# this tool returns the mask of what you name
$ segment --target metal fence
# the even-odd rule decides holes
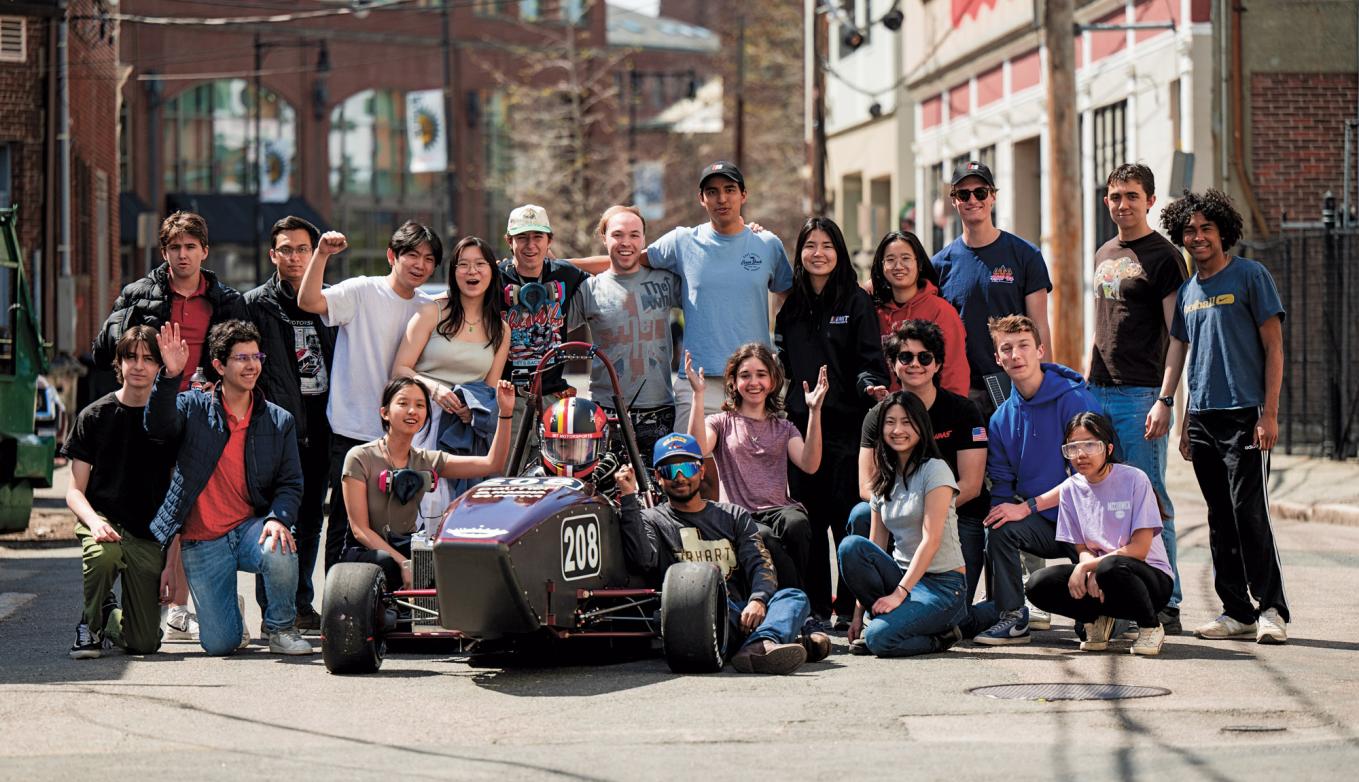
[[[1268,242],[1243,244],[1238,253],[1262,262],[1273,275],[1287,313],[1283,329],[1285,360],[1280,409],[1280,442],[1285,453],[1301,453],[1339,459],[1355,457],[1359,446],[1359,301],[1359,228],[1340,229],[1319,224],[1286,225],[1280,236]]]

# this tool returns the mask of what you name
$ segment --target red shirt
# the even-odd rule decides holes
[[[186,297],[171,290],[171,322],[179,324],[182,338],[186,341],[189,349],[189,359],[181,378],[180,392],[189,389],[191,379],[197,367],[205,366],[203,348],[210,325],[213,312],[211,304],[206,297],[207,277],[201,274],[198,288]]]
[[[238,419],[227,409],[229,438],[216,467],[185,521],[182,533],[184,540],[213,540],[221,537],[255,514],[250,502],[246,479],[245,446],[253,405],[253,395],[244,415]]]
[[[906,320],[919,319],[933,322],[939,326],[944,336],[945,355],[939,378],[941,387],[966,398],[970,389],[970,368],[966,352],[966,333],[960,317],[952,305],[938,294],[938,287],[926,279],[924,289],[904,304],[891,303],[877,308],[880,330],[884,345],[897,326]],[[900,390],[900,383],[895,374],[895,367],[887,367],[891,391]]]

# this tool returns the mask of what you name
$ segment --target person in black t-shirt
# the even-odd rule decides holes
[[[884,348],[886,362],[905,390],[919,397],[927,409],[940,455],[951,469],[958,484],[959,492],[955,500],[958,518],[958,532],[966,566],[967,604],[971,605],[984,561],[985,531],[981,521],[989,511],[990,497],[984,483],[988,440],[986,427],[976,406],[971,400],[938,387],[944,354],[944,336],[938,325],[926,320],[907,320],[896,329]],[[867,536],[870,522],[869,498],[875,473],[874,448],[879,435],[877,428],[878,409],[885,401],[876,406],[864,417],[859,450],[859,484],[862,501],[851,514],[848,526],[851,534]]]
[[[172,445],[151,441],[143,426],[144,409],[161,364],[155,329],[147,325],[133,326],[115,343],[114,370],[121,387],[88,405],[80,414],[61,452],[71,463],[71,481],[65,500],[77,517],[76,533],[81,542],[84,605],[70,657],[78,659],[96,658],[120,648],[137,655],[157,652],[161,642],[159,602],[160,581],[165,562],[164,552],[149,528],[168,488],[175,452]],[[113,600],[112,589],[118,577],[122,578],[122,608]]]

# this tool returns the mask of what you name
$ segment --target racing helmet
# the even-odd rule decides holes
[[[573,396],[558,400],[543,413],[539,430],[543,463],[547,473],[567,477],[585,478],[594,470],[606,448],[608,437],[607,415],[602,408],[593,402]]]

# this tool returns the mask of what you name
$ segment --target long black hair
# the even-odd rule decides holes
[[[912,231],[889,231],[878,243],[870,270],[870,278],[873,290],[872,295],[876,306],[888,306],[894,304],[892,288],[886,277],[883,266],[884,257],[888,246],[895,242],[900,241],[907,244],[916,258],[917,272],[917,287],[923,289],[927,280],[938,286],[939,282],[938,274],[920,239]]]
[[[494,250],[489,243],[475,236],[466,236],[454,246],[447,274],[449,290],[447,311],[436,327],[439,334],[451,340],[462,327],[466,318],[456,280],[456,267],[462,251],[469,247],[476,247],[490,267],[491,276],[482,299],[481,320],[489,348],[498,348],[503,335],[503,308],[502,293],[503,283]]]
[[[898,391],[887,398],[879,407],[876,419],[878,435],[874,443],[874,458],[877,472],[872,485],[872,495],[883,497],[888,496],[899,475],[904,479],[910,476],[928,459],[941,457],[934,439],[933,428],[923,402],[911,392]],[[890,409],[897,405],[901,406],[909,418],[919,437],[919,442],[907,455],[905,465],[899,464],[898,455],[886,442],[885,420]]]
[[[852,265],[849,252],[841,230],[834,221],[826,217],[811,217],[804,224],[798,235],[794,257],[794,270],[792,291],[784,307],[789,309],[790,314],[799,317],[811,317],[813,303],[817,297],[810,278],[803,267],[801,258],[803,249],[813,231],[822,230],[829,236],[836,255],[836,264],[821,294],[835,312],[841,311],[857,287],[857,276]]]

